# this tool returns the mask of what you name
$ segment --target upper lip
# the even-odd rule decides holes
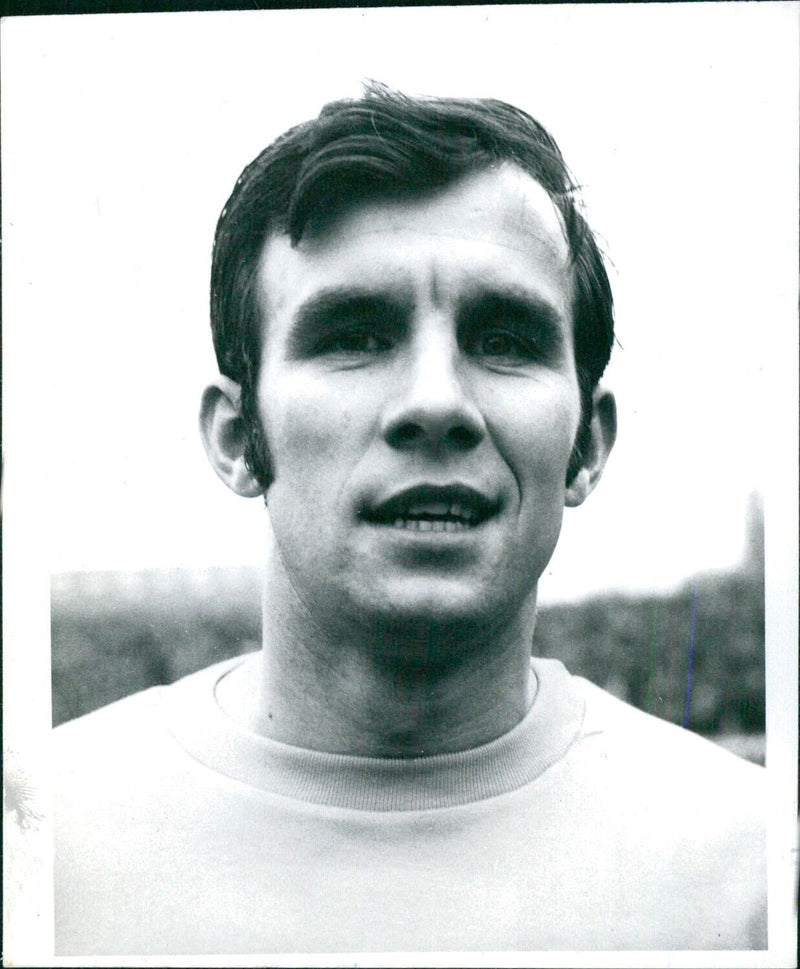
[[[422,484],[398,491],[387,498],[368,505],[364,510],[363,517],[368,521],[378,523],[392,523],[401,518],[416,517],[434,519],[457,519],[476,525],[486,520],[497,510],[497,503],[472,487],[459,483],[446,485]]]

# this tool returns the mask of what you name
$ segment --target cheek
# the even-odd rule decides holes
[[[518,388],[518,392],[505,397],[502,409],[494,408],[491,424],[494,439],[515,475],[524,501],[528,492],[535,491],[543,498],[542,489],[558,489],[561,496],[566,480],[567,468],[579,427],[580,413],[580,401],[577,387],[570,382],[557,380],[553,382],[531,384]]]
[[[307,492],[335,486],[336,479],[345,472],[348,462],[347,453],[357,433],[357,420],[352,400],[346,395],[337,394],[322,382],[306,375],[297,374],[273,380],[261,397],[261,413],[276,480],[282,478],[295,489]]]
[[[569,394],[550,396],[531,395],[516,414],[514,427],[516,432],[499,445],[506,448],[504,456],[515,478],[519,500],[516,537],[508,551],[511,572],[523,586],[539,580],[555,549],[561,530],[565,500],[567,470],[579,424],[580,407],[577,393]]]

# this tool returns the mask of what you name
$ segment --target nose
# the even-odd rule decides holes
[[[487,431],[484,419],[473,398],[461,367],[460,353],[454,336],[446,326],[424,328],[410,343],[407,351],[398,362],[401,369],[396,390],[384,414],[382,430],[384,440],[393,448],[401,450],[422,449],[464,451],[477,447]]]

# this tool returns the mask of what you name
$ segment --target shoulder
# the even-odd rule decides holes
[[[585,698],[585,717],[576,749],[602,772],[605,786],[615,790],[619,799],[628,798],[631,806],[640,805],[650,813],[653,820],[661,818],[668,829],[682,820],[696,835],[717,842],[728,836],[740,843],[764,829],[766,773],[763,768],[740,758],[707,739],[635,708],[582,679],[576,677],[576,685]]]
[[[615,697],[584,679],[577,677],[573,679],[585,702],[585,715],[579,743],[596,750],[609,769],[617,769],[626,773],[635,769],[641,781],[656,785],[657,790],[667,786],[684,796],[688,788],[714,797],[715,801],[725,797],[733,791],[742,789],[753,796],[747,798],[748,803],[762,796],[765,779],[764,769],[733,754],[711,741],[677,725],[646,713]]]
[[[62,805],[74,797],[86,799],[94,784],[100,784],[110,793],[110,785],[118,771],[131,778],[149,765],[152,770],[154,753],[164,746],[163,728],[160,712],[165,693],[172,688],[167,686],[156,686],[124,698],[54,728],[52,740],[55,792]]]
[[[187,753],[173,735],[171,723],[177,711],[192,710],[196,720],[202,720],[204,707],[213,702],[213,689],[220,676],[236,662],[229,660],[193,674],[168,686],[157,686],[129,696],[55,728],[52,742],[56,829],[80,829],[101,811],[112,812],[147,797],[154,799],[174,786],[176,771],[187,769]]]
[[[654,867],[674,896],[691,899],[696,918],[746,948],[764,945],[766,926],[766,770],[691,732],[640,711],[578,677],[575,684],[586,700],[583,728],[573,751],[584,782],[589,784],[607,831],[634,849],[644,869]]]
[[[233,661],[208,668],[167,686],[160,686],[129,696],[53,730],[53,783],[55,936],[58,954],[133,951],[142,944],[141,911],[157,913],[177,904],[175,897],[192,889],[182,879],[196,853],[203,819],[215,817],[213,777],[184,748],[171,730],[171,719],[187,708],[199,723],[212,703],[214,684]]]
[[[545,777],[551,799],[556,798],[568,837],[585,848],[582,857],[610,910],[618,913],[614,935],[622,948],[638,948],[643,940],[660,940],[660,948],[704,949],[709,948],[756,949],[766,947],[766,770],[737,757],[704,738],[638,710],[579,677],[571,677],[572,688],[582,698],[584,714],[581,729],[565,757]]]
[[[156,686],[128,696],[55,727],[53,733],[53,742],[57,751],[79,750],[83,743],[94,745],[106,745],[113,739],[124,739],[129,736],[127,730],[131,723],[146,720],[151,716],[165,687]]]
[[[140,748],[148,738],[148,724],[160,730],[166,707],[203,704],[211,699],[215,685],[222,676],[242,660],[238,657],[207,667],[169,685],[155,686],[123,698],[82,716],[64,723],[53,730],[53,742],[57,753],[79,756],[83,750],[90,749],[96,753],[99,748],[113,748],[117,743],[132,749]]]

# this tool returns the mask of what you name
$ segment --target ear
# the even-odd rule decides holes
[[[239,385],[225,376],[220,376],[206,388],[202,396],[200,416],[200,434],[208,459],[219,477],[236,494],[246,497],[254,497],[263,494],[263,488],[247,467],[245,460],[246,431],[240,408],[241,391]]]
[[[607,460],[616,438],[617,425],[616,404],[612,393],[598,386],[593,394],[593,406],[588,445],[580,468],[565,492],[565,505],[570,508],[580,505],[595,487],[601,476]]]

